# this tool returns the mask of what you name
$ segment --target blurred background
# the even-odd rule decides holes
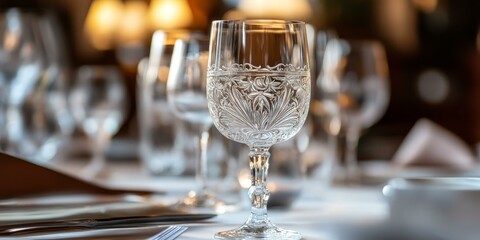
[[[473,148],[480,138],[480,2],[465,0],[397,0],[393,1],[373,0],[157,0],[9,0],[1,0],[0,7],[2,11],[14,8],[48,17],[53,23],[55,37],[61,39],[60,63],[68,65],[68,70],[60,81],[68,88],[72,86],[77,68],[84,65],[115,65],[120,71],[126,91],[128,109],[121,127],[114,139],[129,139],[135,142],[139,137],[137,103],[137,67],[141,59],[149,55],[152,35],[158,29],[177,34],[196,32],[209,34],[211,20],[222,19],[267,18],[304,20],[317,31],[331,31],[341,38],[379,40],[385,47],[390,75],[390,88],[391,96],[388,109],[381,120],[363,133],[359,146],[359,159],[390,159],[414,123],[421,118],[428,118],[457,134]],[[314,125],[314,131],[320,133],[322,129]],[[82,136],[82,131],[76,130],[75,136]],[[320,73],[316,68],[315,77]]]

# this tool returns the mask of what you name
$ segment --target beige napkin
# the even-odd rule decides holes
[[[416,123],[403,142],[400,147],[394,155],[393,160],[394,167],[417,166],[429,166],[442,168],[446,168],[454,170],[470,170],[475,163],[475,156],[464,141],[453,133],[433,122],[427,119],[420,119]]]
[[[113,189],[80,179],[67,174],[56,171],[46,166],[42,166],[4,153],[0,153],[0,199],[13,198],[34,195],[44,195],[60,193],[81,193],[104,194],[122,194],[127,193],[144,195],[151,193],[144,191],[138,191],[117,189]]]

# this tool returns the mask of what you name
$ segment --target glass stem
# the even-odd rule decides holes
[[[21,123],[20,119],[15,107],[10,104],[7,104],[6,108],[5,123],[5,148],[4,146],[5,151],[12,153],[17,153],[18,155],[17,148],[17,139],[20,132],[19,133],[17,125],[19,122]]]
[[[338,136],[333,134],[329,134],[328,137],[327,142],[328,146],[327,157],[321,169],[321,176],[324,187],[327,187],[331,185],[332,180],[332,176],[335,168],[338,163]]]
[[[83,170],[83,175],[89,179],[94,179],[101,176],[102,171],[106,165],[105,151],[108,144],[110,140],[110,134],[105,133],[103,129],[100,129],[98,134],[90,136],[90,141],[92,145],[93,155],[91,161]]]
[[[200,189],[201,192],[198,194],[206,194],[207,192],[206,180],[207,172],[207,152],[209,137],[209,127],[205,127],[201,126],[200,129],[198,140],[198,158],[196,172],[196,179],[199,185]]]
[[[266,183],[268,171],[270,154],[269,152],[269,148],[265,147],[255,147],[251,148],[249,153],[251,176],[251,186],[248,191],[248,194],[251,201],[251,213],[250,217],[247,221],[246,225],[249,225],[255,228],[265,227],[271,224],[268,219],[267,210],[267,205],[269,198],[270,194],[267,188],[267,184]]]
[[[359,139],[359,131],[360,131],[359,127],[355,126],[351,126],[347,128],[346,139],[346,179],[348,183],[356,183],[358,180],[358,168],[357,151]]]
[[[100,143],[95,147],[93,159],[92,161],[92,165],[96,165],[100,167],[105,166],[106,161],[105,156],[105,145],[104,143]]]

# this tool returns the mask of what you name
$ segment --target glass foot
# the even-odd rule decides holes
[[[215,206],[218,202],[213,195],[205,193],[200,193],[192,191],[190,191],[187,196],[179,201],[178,204],[179,207],[202,208],[214,208]]]
[[[105,167],[105,163],[102,161],[94,161],[85,166],[80,175],[87,179],[91,180],[100,179],[108,179],[110,176],[110,171],[106,168]]]
[[[229,204],[216,198],[214,195],[206,193],[201,193],[190,191],[186,197],[180,200],[176,205],[180,208],[192,208],[210,210],[214,210],[216,213],[221,214],[228,212],[234,211],[239,209],[240,204]]]
[[[297,232],[280,228],[269,222],[268,225],[259,227],[253,227],[246,224],[237,229],[221,232],[215,234],[215,239],[248,239],[281,240],[297,240],[302,239],[301,234]]]

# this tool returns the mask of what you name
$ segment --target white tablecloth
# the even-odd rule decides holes
[[[317,188],[320,184],[314,179],[307,179],[305,183],[304,191],[292,207],[286,210],[270,210],[269,214],[272,221],[279,226],[300,232],[306,239],[322,239],[333,240],[336,238],[329,236],[332,223],[364,224],[375,223],[383,221],[387,218],[387,205],[381,193],[381,187],[335,186],[327,190],[322,190]],[[194,179],[182,179],[170,177],[151,177],[141,172],[139,167],[131,164],[117,164],[111,168],[111,176],[103,181],[110,185],[125,188],[138,188],[153,189],[169,193],[166,198],[181,195],[195,187]],[[247,218],[250,210],[246,208],[239,211],[220,215],[206,223],[190,224],[189,229],[177,239],[212,239],[216,232],[230,229],[240,226]],[[77,166],[60,164],[61,168],[74,174],[79,172]]]
[[[334,236],[330,236],[331,232],[330,225],[334,222],[367,224],[382,221],[386,216],[386,206],[377,190],[371,189],[333,188],[324,199],[307,193],[296,202],[293,207],[287,210],[269,210],[271,220],[279,226],[300,232],[304,237],[304,239],[323,239],[334,240]],[[248,217],[249,211],[247,209],[233,213],[228,213],[219,216],[210,224],[197,225],[190,228],[180,239],[211,239],[216,232],[231,229],[239,226]],[[308,186],[313,186],[312,182],[305,184]]]

